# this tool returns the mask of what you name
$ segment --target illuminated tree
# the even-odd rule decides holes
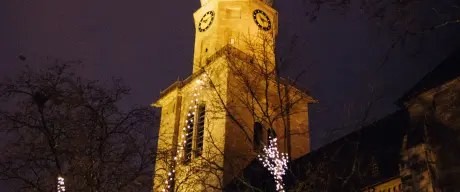
[[[260,155],[258,155],[259,159],[263,164],[264,167],[268,169],[273,176],[276,183],[276,190],[280,192],[284,192],[285,191],[284,187],[283,176],[285,175],[286,171],[288,168],[287,163],[288,165],[288,154],[284,154],[279,152],[278,150],[277,143],[277,138],[273,138],[269,137],[269,145],[264,147],[263,151],[265,151]]]

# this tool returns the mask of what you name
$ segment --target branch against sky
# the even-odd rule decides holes
[[[174,184],[171,190],[192,189],[210,191],[225,189],[230,182],[236,181],[248,189],[254,191],[264,191],[253,186],[242,174],[243,169],[247,167],[253,160],[257,161],[257,155],[262,153],[262,148],[268,144],[268,135],[275,132],[279,142],[279,150],[284,153],[292,151],[296,158],[307,153],[309,149],[308,124],[308,104],[315,102],[309,95],[307,91],[296,88],[297,79],[283,79],[278,76],[288,64],[280,65],[275,67],[274,48],[274,39],[268,34],[262,34],[252,37],[243,37],[219,50],[215,50],[215,54],[205,59],[200,58],[198,62],[202,62],[201,71],[191,77],[180,91],[183,98],[194,98],[190,100],[183,100],[181,110],[181,117],[177,143],[172,144],[161,138],[172,139],[167,136],[158,138],[162,147],[158,153],[165,155],[161,158],[157,158],[156,174],[155,185],[155,190],[160,191],[168,184]],[[188,113],[200,114],[193,110],[194,105],[198,106],[205,103],[206,109],[206,117],[203,152],[197,152],[195,147],[192,153],[193,159],[189,162],[184,162],[184,138],[188,136],[182,133],[182,129],[187,130],[189,126],[183,125],[185,121],[189,122],[194,119],[188,119]],[[254,127],[256,122],[262,125],[259,137],[255,137]],[[160,131],[160,135],[166,135],[169,130]],[[291,146],[289,140],[295,140]],[[294,60],[289,58],[283,62]]]
[[[375,162],[371,162],[365,161],[363,156],[358,153],[361,147],[361,140],[362,138],[360,130],[356,132],[354,137],[346,138],[338,145],[333,149],[329,151],[323,151],[322,154],[314,154],[320,159],[311,159],[308,164],[303,165],[302,170],[304,170],[299,176],[305,175],[306,179],[294,181],[294,186],[290,191],[325,191],[350,190],[351,185],[349,180],[359,179],[372,176],[373,177],[378,176],[379,173],[373,173],[373,167]],[[347,131],[351,126],[354,130],[358,130],[369,123],[370,119],[370,115],[374,109],[374,104],[383,96],[379,94],[370,86],[372,95],[366,107],[362,109],[362,116],[356,120],[349,115],[349,123],[341,127],[334,128],[327,132],[326,143],[328,143],[335,140],[334,133],[337,132]],[[348,159],[343,159],[343,153],[347,153],[346,158]],[[337,164],[340,164],[340,169],[338,169]]]
[[[363,16],[374,22],[375,24],[390,27],[390,29],[404,28],[408,29],[416,27],[419,29],[426,29],[430,28],[437,29],[449,25],[458,23],[460,18],[460,14],[459,12],[460,6],[456,0],[443,0],[434,2],[427,0],[408,0],[404,1],[396,0],[301,0],[305,7],[305,16],[308,17],[310,21],[316,21],[322,11],[334,11],[342,15],[346,15],[349,11],[353,11],[356,7]],[[420,13],[425,14],[427,15],[421,15]]]
[[[384,66],[395,52],[396,49],[406,46],[407,42],[415,40],[419,44],[424,43],[424,38],[437,31],[444,30],[448,30],[460,25],[460,4],[454,0],[441,0],[437,1],[423,0],[330,0],[301,0],[305,7],[305,15],[308,20],[312,22],[316,21],[321,16],[322,12],[330,11],[345,16],[352,11],[359,11],[362,16],[389,36],[389,40],[387,50],[383,53],[379,59],[379,67]],[[422,51],[422,46],[420,46],[410,53],[415,55]]]
[[[289,62],[281,64],[267,54],[274,50],[273,42],[269,37],[262,35],[256,37],[240,38],[238,43],[244,44],[245,53],[232,46],[227,46],[220,50],[216,50],[216,54],[206,60],[199,59],[205,63],[201,70],[207,77],[202,79],[205,83],[204,89],[200,94],[206,94],[206,115],[208,120],[205,137],[208,145],[205,145],[203,154],[198,158],[185,166],[181,166],[182,162],[178,161],[179,165],[175,168],[176,173],[174,190],[189,188],[198,184],[205,186],[207,190],[222,189],[227,183],[213,183],[209,180],[226,180],[221,175],[224,171],[231,174],[233,181],[238,181],[245,189],[254,190],[264,190],[255,188],[242,174],[241,170],[248,166],[251,161],[260,151],[254,150],[254,122],[260,122],[263,126],[264,132],[268,134],[270,128],[274,128],[280,141],[280,152],[295,151],[289,148],[303,145],[298,143],[293,146],[288,146],[289,137],[308,135],[310,130],[304,128],[308,127],[308,122],[293,125],[292,120],[298,117],[308,116],[306,107],[308,102],[316,102],[309,96],[307,91],[296,88],[297,78],[288,80],[280,78]],[[333,156],[329,159],[325,159],[323,165],[313,165],[309,171],[312,176],[312,182],[322,181],[326,190],[333,180],[342,180],[341,186],[347,186],[350,179],[359,176],[363,176],[363,172],[368,172],[371,168],[366,168],[367,162],[362,162],[356,154],[360,146],[359,140],[346,143],[353,146],[352,158],[349,165],[351,169],[332,175],[327,171],[327,164],[338,160]],[[225,118],[232,124],[232,137],[225,137],[226,141],[233,143],[244,143],[246,147],[233,151],[221,148],[222,138],[216,138],[211,135],[215,130],[211,125],[213,121]],[[367,106],[360,112],[364,114],[357,119],[350,120],[354,128],[360,128],[368,123],[375,104],[382,96],[370,83],[369,87],[372,94]],[[173,163],[173,156],[168,156],[164,161]],[[227,165],[216,163],[222,158],[226,160]],[[303,182],[298,184],[304,186],[310,186],[314,183]],[[185,97],[192,94],[186,91],[181,94]],[[282,61],[290,62],[296,58],[290,58]],[[335,129],[336,131],[348,128],[349,126]],[[212,66],[213,62],[219,62],[219,65]],[[342,152],[340,147],[335,154]],[[181,148],[173,145],[169,148]],[[229,83],[221,80],[230,79]],[[265,137],[260,137],[263,144]],[[302,191],[306,188],[301,187],[298,191]],[[163,182],[170,178],[164,177]],[[193,79],[187,82],[192,82],[197,79]],[[258,44],[253,42],[263,42]],[[298,76],[304,74],[300,72]],[[183,108],[187,109],[187,105]]]
[[[156,118],[154,113],[149,108],[135,107],[126,111],[119,108],[118,103],[130,92],[119,79],[113,79],[112,85],[106,85],[100,82],[85,80],[77,76],[75,66],[80,62],[64,62],[56,60],[51,62],[51,67],[35,71],[26,67],[23,72],[2,83],[0,92],[2,104],[0,120],[2,132],[7,135],[8,142],[2,144],[2,156],[0,160],[0,179],[11,181],[13,187],[21,191],[51,191],[55,188],[58,175],[65,179],[66,190],[74,191],[140,191],[150,187],[151,178],[153,137],[151,129],[155,126]]]
[[[245,143],[246,148],[231,152],[228,156],[235,152],[235,158],[241,162],[231,169],[235,171],[232,175],[237,175],[253,159],[254,155],[262,151],[253,150],[257,142],[268,146],[268,134],[274,132],[278,138],[280,151],[286,153],[291,157],[297,158],[310,150],[308,123],[308,104],[316,102],[309,96],[307,91],[296,87],[297,79],[284,79],[279,76],[282,68],[289,65],[285,63],[281,64],[274,57],[274,38],[269,34],[261,33],[254,36],[241,36],[234,46],[228,46],[222,50],[223,64],[227,69],[228,78],[227,89],[223,89],[219,84],[219,79],[209,79],[209,84],[215,97],[214,101],[219,102],[229,121],[234,128],[231,133],[235,135],[230,138],[232,143]],[[260,124],[263,130],[259,142],[254,136],[256,123]],[[219,69],[208,68],[204,68],[209,75]],[[246,159],[238,158],[243,154],[252,158]]]

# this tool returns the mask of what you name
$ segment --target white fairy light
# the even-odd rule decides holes
[[[65,187],[64,178],[60,176],[58,176],[57,181],[57,192],[65,192]]]
[[[259,161],[261,161],[264,167],[268,169],[271,174],[274,178],[276,183],[276,191],[280,192],[284,192],[285,190],[284,191],[283,175],[285,175],[287,167],[288,159],[288,154],[286,153],[280,153],[277,148],[277,138],[273,138],[269,137],[269,146],[264,146],[262,155],[258,155]]]
[[[189,107],[189,109],[197,108],[198,101],[199,101],[197,97],[201,95],[198,91],[203,89],[204,81],[200,79],[199,78],[196,82],[198,86],[194,88],[193,99],[190,100],[191,104]],[[166,187],[161,190],[163,192],[169,191],[171,188],[171,186],[173,179],[175,171],[175,164],[173,164],[171,168],[172,171],[168,172],[168,179],[165,181]],[[178,161],[182,156],[182,152],[186,143],[186,139],[182,142],[178,142],[178,149],[175,157],[173,157],[174,161]],[[185,123],[193,123],[193,122],[192,114],[195,115],[195,111],[191,113],[187,113],[187,120],[185,120]],[[182,136],[180,137],[184,139],[188,134],[186,133],[187,129],[191,129],[193,128],[189,125],[185,126],[187,127],[183,127]],[[203,78],[205,78],[207,74],[203,74]]]

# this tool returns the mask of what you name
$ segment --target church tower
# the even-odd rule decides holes
[[[205,60],[214,54],[223,47],[229,44],[238,49],[247,52],[248,47],[243,43],[253,36],[263,31],[268,38],[271,37],[270,40],[274,40],[274,38],[277,34],[278,13],[271,6],[273,1],[269,0],[238,1],[234,0],[201,0],[202,7],[193,14],[196,28],[194,62],[193,73],[197,72],[202,67],[207,64]],[[274,55],[274,52],[270,53]]]
[[[288,153],[291,159],[296,159],[310,152],[310,143],[308,131],[308,104],[315,102],[306,91],[297,89],[291,81],[282,79],[276,76],[274,41],[278,31],[278,12],[272,8],[273,0],[201,0],[201,6],[193,15],[195,23],[195,42],[192,75],[184,80],[177,81],[160,93],[160,99],[151,106],[161,107],[161,118],[155,165],[154,186],[153,191],[223,191],[226,185],[239,176],[242,170],[262,152],[262,148],[267,145],[269,136],[278,139],[278,147],[281,152]]]

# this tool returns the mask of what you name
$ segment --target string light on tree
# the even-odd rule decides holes
[[[178,160],[182,159],[182,153],[184,149],[186,143],[187,129],[193,129],[193,127],[189,125],[186,125],[190,122],[193,122],[193,120],[195,112],[192,112],[187,114],[187,118],[185,121],[186,126],[183,127],[182,132],[181,138],[185,141],[182,141],[184,142],[178,141],[176,154],[173,158],[174,161],[169,172],[168,173],[168,178],[165,182],[166,186],[167,187],[162,189],[162,192],[170,191],[170,189],[172,189],[173,180],[175,172],[175,167],[177,163]],[[195,109],[197,108],[200,100],[199,98],[201,90],[202,90],[204,85],[204,81],[202,79],[198,79],[197,81],[196,79],[196,86],[193,90],[193,96],[190,102],[191,103],[189,107],[190,110]],[[203,74],[202,77],[203,79],[206,78],[206,74]]]
[[[288,154],[286,153],[281,153],[278,151],[277,144],[277,138],[273,138],[269,137],[269,144],[268,146],[264,146],[263,150],[263,154],[257,156],[262,163],[264,167],[268,169],[272,176],[273,176],[276,183],[276,191],[281,192],[285,192],[284,187],[283,176],[284,176],[287,169],[288,158]]]
[[[65,192],[65,187],[64,178],[60,176],[58,176],[57,181],[57,192]]]

